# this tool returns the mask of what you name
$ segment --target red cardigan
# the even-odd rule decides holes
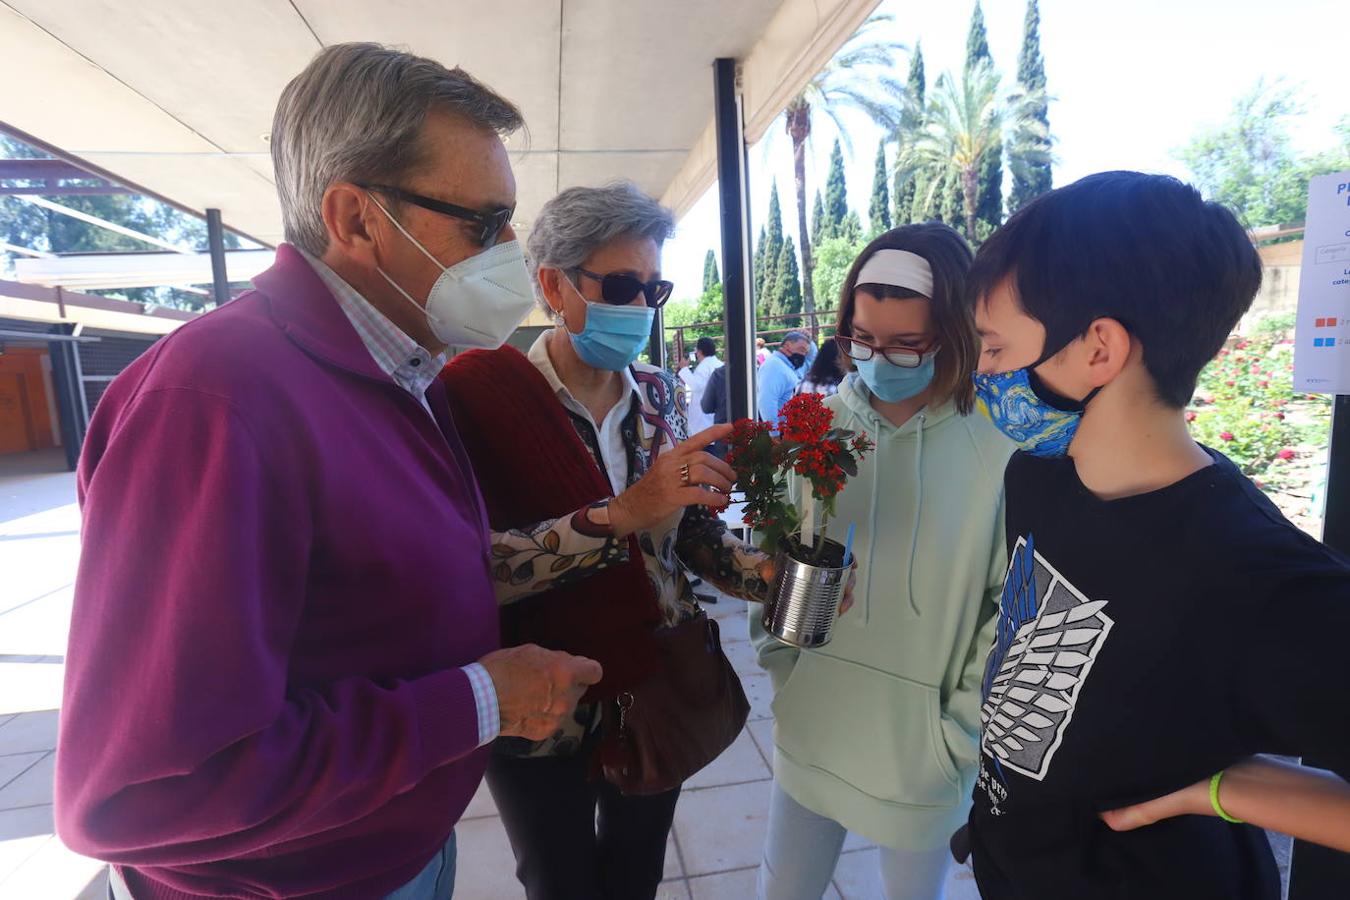
[[[495,351],[475,351],[457,357],[442,373],[458,428],[469,453],[493,530],[527,527],[544,520],[558,518],[611,495],[611,485],[577,434],[568,414],[539,370],[521,352],[507,346]],[[531,643],[596,659],[604,668],[604,679],[587,694],[587,699],[607,699],[658,670],[653,632],[662,618],[636,537],[629,537],[629,560],[574,584],[556,588],[504,607],[502,614],[503,642],[508,645]]]

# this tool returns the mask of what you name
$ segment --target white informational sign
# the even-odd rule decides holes
[[[1350,394],[1350,171],[1312,178],[1306,222],[1300,285],[1296,336],[1294,388],[1299,391],[1313,393]]]

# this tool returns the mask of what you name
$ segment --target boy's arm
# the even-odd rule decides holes
[[[1228,815],[1257,826],[1345,852],[1350,852],[1350,784],[1333,772],[1305,767],[1269,757],[1252,757],[1225,770],[1218,786],[1219,805]],[[1179,815],[1217,815],[1210,798],[1211,779],[1206,779],[1171,794],[1137,805],[1102,813],[1101,818],[1115,831],[1128,831]]]

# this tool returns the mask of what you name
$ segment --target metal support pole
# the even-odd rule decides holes
[[[750,225],[747,157],[735,58],[718,58],[714,64],[715,118],[718,187],[720,203],[725,313],[727,382],[730,416],[733,421],[754,416],[755,372],[754,365],[754,300],[751,279]]]
[[[52,378],[62,437],[63,448],[69,470],[75,472],[88,422],[84,412],[83,391],[84,387],[79,378],[78,346],[74,341],[51,341],[48,345],[52,368]],[[71,334],[71,326],[58,326],[57,334]]]
[[[1350,395],[1340,395],[1335,397],[1330,439],[1323,533],[1323,541],[1328,547],[1350,556]],[[1346,896],[1347,887],[1350,883],[1350,855],[1311,843],[1295,840],[1290,869],[1289,900],[1337,900]],[[1329,768],[1328,762],[1313,757],[1302,759],[1304,765],[1317,768]]]
[[[222,306],[231,299],[228,283],[224,242],[224,234],[220,209],[206,209],[209,248],[212,266],[214,299],[217,306]]]
[[[665,341],[663,317],[662,311],[658,308],[652,322],[648,348],[649,354],[649,364],[659,368],[665,368]]]

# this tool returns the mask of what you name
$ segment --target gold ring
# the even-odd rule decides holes
[[[682,465],[680,469],[682,484],[686,486],[689,486],[691,482],[690,475],[690,467],[687,463]]]

